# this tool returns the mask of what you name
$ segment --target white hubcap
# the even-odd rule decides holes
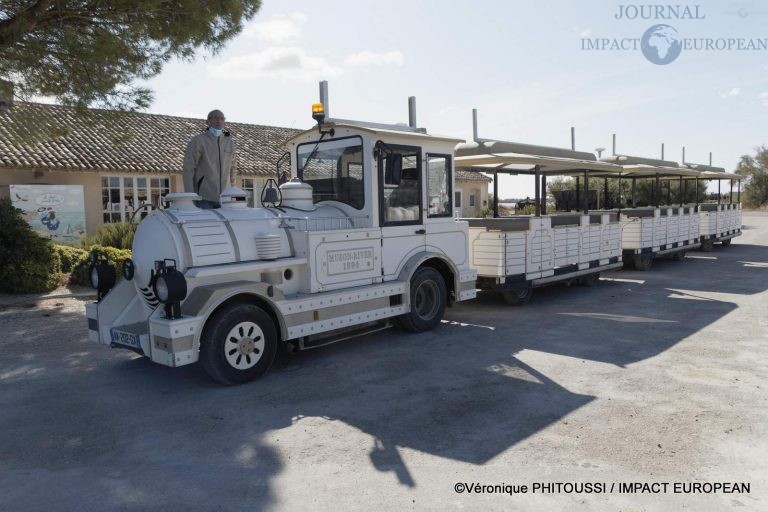
[[[262,356],[265,344],[263,332],[257,324],[248,321],[239,323],[231,329],[227,336],[224,346],[226,359],[231,366],[239,370],[246,370],[255,366]]]

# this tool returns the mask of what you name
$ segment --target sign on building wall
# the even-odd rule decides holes
[[[60,244],[79,245],[86,233],[83,186],[79,185],[10,185],[10,194],[13,206],[22,210],[22,216],[38,234]]]

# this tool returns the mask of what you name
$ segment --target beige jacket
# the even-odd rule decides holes
[[[185,192],[196,192],[205,200],[219,202],[221,192],[234,184],[236,175],[236,158],[234,141],[229,132],[225,132],[217,138],[206,131],[193,137],[187,145],[183,163],[183,179]]]

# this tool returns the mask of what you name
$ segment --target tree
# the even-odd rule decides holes
[[[93,106],[129,110],[147,107],[153,98],[150,89],[133,84],[136,79],[147,79],[157,75],[171,58],[192,59],[198,49],[202,48],[214,54],[221,50],[227,41],[240,32],[244,22],[252,18],[260,8],[261,0],[1,0],[0,5],[0,78],[15,83],[17,95],[23,99],[36,95],[54,97],[61,103],[80,107]]]
[[[737,174],[744,176],[743,201],[746,207],[757,208],[768,204],[768,147],[762,146],[757,148],[755,156],[747,155],[742,156],[736,170]]]
[[[617,178],[608,178],[608,198],[606,202],[604,186],[605,182],[603,178],[589,178],[589,184],[591,208],[595,207],[599,196],[599,208],[626,208],[632,206],[632,178],[623,178],[620,183]],[[680,182],[674,178],[670,180],[661,179],[658,194],[658,204],[663,205],[676,205],[680,203]],[[657,203],[654,198],[655,178],[636,179],[635,196],[637,206],[651,206]],[[689,179],[682,184],[683,202],[687,204],[705,202],[707,182],[701,180],[698,187],[698,202],[695,182]],[[549,204],[556,204],[554,197],[555,192],[576,191],[576,182],[574,178],[556,177],[549,180],[547,184],[548,195],[552,194],[552,200],[548,200]],[[584,197],[584,179],[580,178],[579,186],[580,203]]]

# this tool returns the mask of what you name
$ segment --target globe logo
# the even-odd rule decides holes
[[[679,35],[676,29],[668,25],[662,24],[658,24],[653,26],[646,30],[641,39],[641,50],[645,57],[651,62],[658,65],[666,65],[676,60],[679,56],[682,50],[682,46]]]

